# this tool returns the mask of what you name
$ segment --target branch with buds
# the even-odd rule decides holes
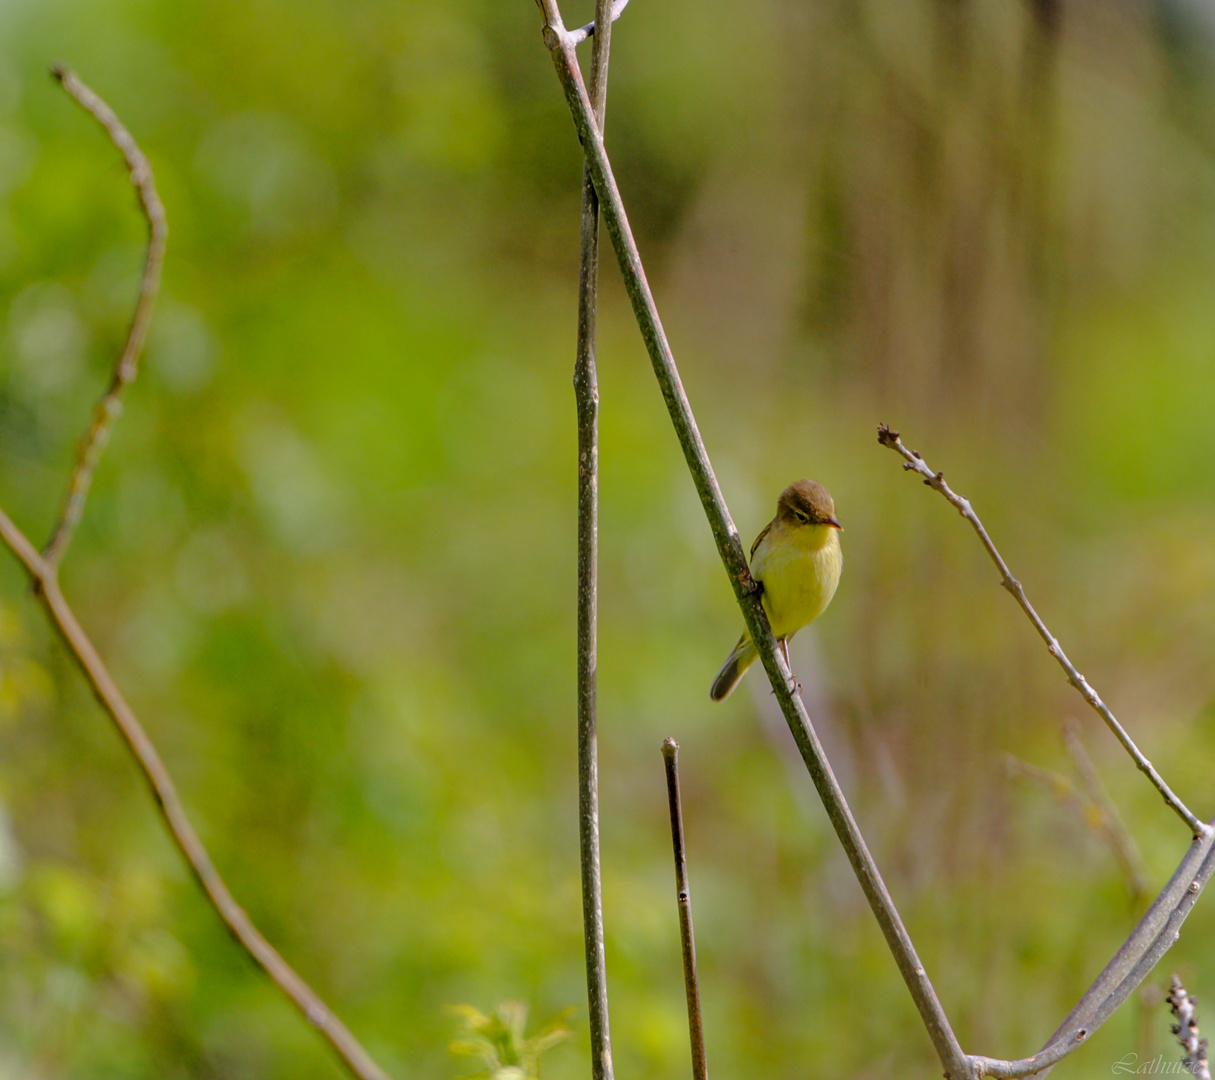
[[[1200,1080],[1212,1080],[1207,1056],[1208,1040],[1199,1036],[1196,1014],[1197,999],[1189,995],[1177,974],[1173,974],[1170,992],[1166,999],[1177,1022],[1170,1028],[1184,1050],[1182,1063],[1189,1072]]]

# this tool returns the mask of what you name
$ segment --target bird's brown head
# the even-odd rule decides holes
[[[784,518],[792,524],[802,525],[809,524],[830,526],[842,531],[842,526],[836,518],[833,499],[825,487],[816,481],[804,479],[792,484],[783,491],[778,500],[777,516]]]

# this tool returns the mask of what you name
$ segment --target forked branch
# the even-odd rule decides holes
[[[175,785],[159,754],[63,596],[58,583],[58,566],[83,507],[91,477],[118,412],[123,389],[133,379],[154,301],[166,234],[163,208],[156,195],[149,163],[110,108],[70,71],[59,66],[54,73],[71,95],[99,120],[127,160],[151,232],[142,285],[129,336],[109,388],[96,411],[81,448],[60,523],[44,556],[0,509],[0,538],[24,566],[52,623],[118,731],[152,791],[159,812],[171,836],[207,898],[234,938],[332,1046],[351,1073],[363,1080],[388,1080],[388,1076],[326,1005],[259,932],[228,889],[188,819]]]
[[[878,426],[878,441],[899,454],[905,459],[904,469],[923,476],[925,485],[940,493],[971,525],[1001,575],[1001,584],[1015,599],[1047,646],[1048,650],[1063,670],[1069,682],[1101,717],[1139,768],[1156,788],[1166,803],[1189,827],[1194,836],[1205,836],[1211,828],[1195,816],[1173,792],[1139,749],[1097,693],[1077,670],[1031,604],[1020,582],[1014,577],[968,500],[952,491],[943,478],[943,473],[932,471],[919,453],[904,446],[897,431],[893,431],[884,424]]]

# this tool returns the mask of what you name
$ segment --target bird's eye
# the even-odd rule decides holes
[[[807,515],[803,513],[795,511],[795,515],[800,523],[807,524],[809,520]]]

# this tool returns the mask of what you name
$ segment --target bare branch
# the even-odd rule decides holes
[[[945,482],[942,473],[931,470],[917,451],[908,450],[902,443],[898,432],[879,424],[878,439],[881,444],[899,453],[905,459],[904,470],[915,472],[924,478],[924,483],[941,494],[972,526],[1001,575],[1001,584],[1019,604],[1072,684],[1090,706],[1100,715],[1138,767],[1158,790],[1167,804],[1190,828],[1194,836],[1205,836],[1211,828],[1196,817],[1172,791],[1139,749],[1096,692],[1076,669],[1030,603],[1022,586],[1013,576],[968,500],[954,493]]]
[[[1073,1031],[1071,1041],[1059,1040],[1031,1057],[1014,1061],[1007,1061],[974,1055],[970,1060],[978,1077],[992,1077],[1013,1080],[1017,1078],[1042,1075],[1061,1060],[1086,1042],[1091,1030],[1080,1028]]]
[[[654,303],[586,91],[569,34],[565,31],[556,0],[537,0],[544,16],[544,35],[587,159],[628,293],[674,427],[740,607],[800,752],[948,1075],[954,1080],[972,1076],[974,1071],[955,1036],[834,775],[800,698],[794,693],[792,675],[779,652],[749,572],[742,545],[713,472]]]
[[[600,10],[601,6],[597,0],[596,19],[580,28],[569,32],[569,39],[575,47],[596,33],[596,23],[608,25],[618,19],[630,0],[617,0],[610,4],[610,18],[605,22],[604,12]],[[596,113],[602,121],[598,102],[593,91],[594,85],[594,71],[592,71],[592,100],[596,102]]]
[[[60,563],[81,516],[94,473],[107,443],[112,426],[121,411],[123,392],[135,378],[159,284],[168,232],[166,216],[158,195],[149,163],[133,138],[110,107],[66,66],[56,65],[51,72],[70,95],[96,119],[125,158],[149,231],[149,238],[139,296],[124,347],[112,374],[109,386],[95,408],[91,424],[81,442],[61,514],[45,553],[48,568],[54,573]]]
[[[681,945],[688,1012],[693,1074],[693,1080],[708,1080],[697,968],[695,943],[685,849],[678,767],[678,742],[668,737],[662,747],[666,774],[677,890]]]
[[[1173,974],[1170,994],[1166,998],[1177,1021],[1172,1030],[1185,1052],[1182,1063],[1189,1072],[1200,1080],[1212,1080],[1207,1055],[1208,1040],[1199,1036],[1195,1007],[1198,1000],[1189,995],[1177,974]]]
[[[599,204],[589,172],[584,168],[581,226],[577,349],[574,377],[578,430],[578,739],[580,859],[593,1079],[613,1080],[601,886],[597,738],[597,565],[598,543],[598,423],[599,401],[596,360],[597,289],[599,253]],[[605,31],[596,36],[592,52],[591,91],[600,128],[605,118],[611,19],[606,18],[610,0],[597,0],[596,17],[604,20]]]

